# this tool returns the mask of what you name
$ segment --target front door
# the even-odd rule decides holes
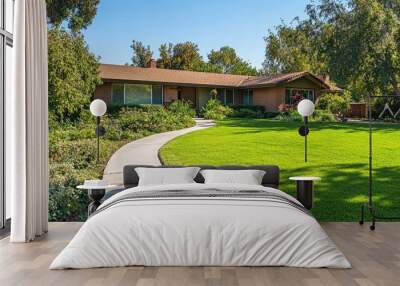
[[[196,89],[193,87],[180,87],[178,90],[178,100],[182,100],[190,103],[190,105],[194,108],[195,108],[196,102]]]
[[[202,111],[201,110],[207,103],[211,98],[210,93],[211,88],[197,88],[198,105],[197,108],[198,111]]]

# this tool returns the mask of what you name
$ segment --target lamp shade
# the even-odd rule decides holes
[[[90,109],[91,113],[95,116],[103,116],[107,110],[107,106],[106,104],[103,100],[99,99],[95,99],[90,105]]]
[[[301,115],[304,117],[306,117],[312,115],[315,109],[314,103],[310,100],[306,99],[302,99],[304,100],[300,101],[297,108],[300,115]]]

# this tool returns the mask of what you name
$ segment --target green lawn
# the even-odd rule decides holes
[[[209,164],[219,165],[230,164],[250,165],[255,164],[275,164],[281,167],[281,184],[280,189],[294,195],[295,191],[295,183],[287,179],[291,176],[300,175],[313,175],[322,177],[322,181],[318,182],[316,186],[316,200],[313,213],[321,221],[359,221],[360,204],[367,200],[368,180],[368,128],[367,124],[341,123],[310,123],[311,132],[309,137],[309,163],[304,163],[304,138],[298,135],[297,130],[300,123],[280,122],[260,119],[254,120],[229,120],[218,122],[218,126],[182,136],[172,141],[163,147],[161,151],[161,156],[165,163],[170,165]],[[374,131],[374,188],[375,194],[374,198],[379,207],[379,214],[387,216],[400,216],[400,196],[400,129],[399,125],[379,124]]]

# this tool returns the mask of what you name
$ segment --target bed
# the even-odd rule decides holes
[[[272,266],[350,268],[350,263],[327,235],[309,211],[291,196],[279,190],[279,167],[268,165],[243,167],[239,166],[198,166],[203,170],[209,169],[230,170],[265,170],[260,185],[252,185],[232,183],[205,183],[202,175],[198,172],[193,183],[138,186],[139,178],[136,167],[153,167],[132,165],[124,167],[124,184],[126,188],[115,193],[104,201],[97,210],[84,224],[72,240],[50,265],[50,269],[109,267],[141,265],[146,266]]]

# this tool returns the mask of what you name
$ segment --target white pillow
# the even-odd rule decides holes
[[[266,172],[259,170],[219,170],[207,169],[200,172],[204,178],[206,184],[217,183],[238,184],[257,185],[262,185],[262,180]]]
[[[194,179],[201,168],[195,167],[171,168],[153,168],[139,167],[134,169],[138,175],[139,179],[138,185],[140,186],[157,185],[176,184],[195,183]]]

